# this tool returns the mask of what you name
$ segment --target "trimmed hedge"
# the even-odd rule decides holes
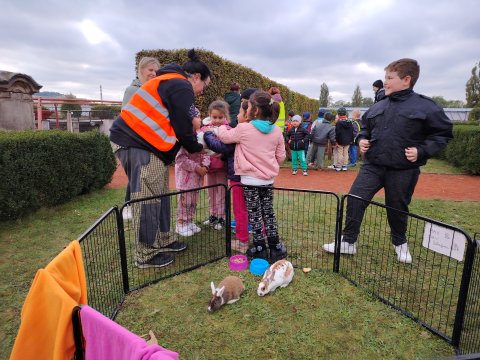
[[[312,114],[312,119],[315,119],[319,108],[319,100],[310,98],[299,93],[291,91],[289,88],[270,79],[251,69],[223,58],[210,51],[200,49],[196,49],[196,51],[202,61],[208,65],[212,73],[211,83],[202,96],[197,98],[197,106],[201,112],[202,117],[206,117],[208,105],[213,101],[219,98],[223,98],[224,94],[230,91],[230,86],[233,81],[237,82],[241,85],[241,90],[248,88],[256,88],[267,90],[273,86],[278,87],[285,104],[286,113],[291,110],[298,114],[308,111]],[[145,56],[153,57],[159,60],[162,66],[174,62],[183,65],[188,61],[187,53],[188,49],[168,50],[159,49],[161,50],[142,50],[136,54],[136,62],[137,66],[141,58]]]
[[[44,206],[52,206],[67,202],[79,194],[83,194],[103,187],[110,182],[116,167],[116,161],[108,138],[97,131],[88,132],[77,134],[55,130],[48,131],[28,131],[0,132],[0,199],[0,221],[15,219],[19,218]]]
[[[454,125],[453,130],[454,138],[449,143],[445,150],[442,153],[440,157],[446,160],[455,166],[459,167],[471,174],[476,175],[480,175],[480,126],[472,125]]]

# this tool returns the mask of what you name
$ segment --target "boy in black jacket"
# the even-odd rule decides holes
[[[419,76],[419,65],[415,59],[401,59],[391,63],[385,68],[386,74],[384,83],[386,98],[372,106],[362,117],[360,132],[356,140],[361,152],[365,153],[365,160],[349,192],[369,202],[382,187],[385,191],[385,202],[387,206],[387,216],[391,231],[391,239],[399,262],[406,263],[412,262],[406,239],[407,215],[390,209],[388,207],[407,212],[420,172],[419,167],[426,164],[427,160],[442,150],[452,138],[452,123],[441,108],[431,99],[413,92],[413,88]],[[368,203],[350,197],[347,205],[346,220],[340,244],[340,252],[344,254],[356,254],[356,243],[364,213]],[[335,242],[323,246],[325,251],[333,253],[335,248]]]
[[[304,127],[300,127],[301,119],[300,115],[296,115],[292,117],[291,122],[292,126],[288,132],[286,139],[288,143],[291,150],[292,158],[292,174],[295,175],[297,174],[298,161],[300,163],[300,167],[302,168],[304,177],[308,175],[307,170],[307,165],[305,153],[306,144],[308,144],[310,136],[308,132]]]

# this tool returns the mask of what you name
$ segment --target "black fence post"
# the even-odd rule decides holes
[[[338,206],[337,209],[337,213],[336,218],[337,216],[335,231],[335,246],[334,259],[333,272],[337,273],[339,272],[340,260],[340,248],[341,234],[343,222],[344,205],[347,195],[343,195],[341,199],[339,208]]]
[[[123,210],[129,203],[123,205],[119,212],[118,207],[115,207],[117,219],[118,234],[119,242],[119,246],[121,266],[122,279],[123,283],[124,293],[128,294],[130,290],[129,287],[129,283],[127,261],[124,225],[123,218],[122,213],[123,215]]]
[[[462,279],[460,287],[456,313],[455,317],[454,326],[452,334],[452,345],[458,349],[460,344],[460,340],[464,322],[466,305],[472,272],[475,253],[476,244],[468,237],[467,245],[467,249],[465,258],[465,262],[462,275]]]

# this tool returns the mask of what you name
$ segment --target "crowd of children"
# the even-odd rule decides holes
[[[287,151],[291,155],[292,165],[292,174],[296,176],[299,166],[304,176],[308,176],[308,167],[312,168],[323,169],[326,150],[329,143],[334,150],[334,169],[339,170],[346,170],[348,166],[356,163],[356,150],[351,150],[349,159],[349,148],[358,132],[358,122],[359,112],[352,112],[353,120],[348,120],[345,107],[337,110],[337,118],[329,111],[320,108],[317,119],[312,123],[310,111],[297,116],[291,110],[282,128],[276,122],[280,109],[277,94],[254,89],[248,89],[241,93],[240,109],[234,122],[230,117],[229,104],[222,100],[215,100],[208,106],[208,117],[202,121],[198,109],[194,111],[193,125],[199,142],[204,148],[203,152],[191,153],[182,147],[175,157],[175,175],[176,189],[181,192],[178,196],[176,233],[186,238],[203,230],[195,222],[195,214],[199,197],[199,188],[207,185],[209,217],[202,223],[220,231],[226,227],[225,187],[228,183],[231,189],[233,214],[236,226],[236,238],[232,242],[232,249],[246,254],[251,258],[265,258],[272,262],[287,257],[287,248],[280,238],[273,203],[273,182],[279,172],[280,164],[285,160]],[[250,245],[249,229],[251,229],[252,245]]]

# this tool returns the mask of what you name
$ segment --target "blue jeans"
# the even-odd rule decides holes
[[[349,165],[355,165],[357,161],[358,157],[358,147],[355,143],[351,143],[349,149]]]

